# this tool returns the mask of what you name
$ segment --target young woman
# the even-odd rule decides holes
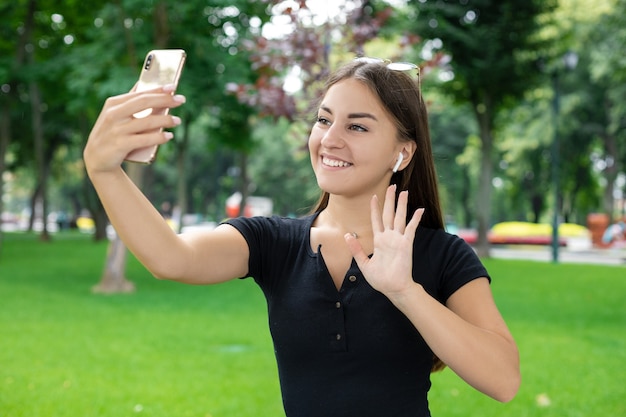
[[[210,232],[176,235],[121,169],[122,160],[132,149],[167,142],[172,133],[154,133],[157,128],[170,128],[180,123],[178,117],[154,115],[136,120],[132,115],[146,108],[179,107],[185,98],[171,93],[171,86],[142,93],[132,92],[108,99],[83,151],[87,170],[113,225],[131,251],[156,277],[194,284],[212,284],[243,277],[253,277],[266,296],[286,416],[321,416],[430,416],[427,399],[431,370],[442,361],[473,387],[500,401],[512,400],[520,385],[519,351],[491,296],[489,275],[471,248],[463,240],[444,231],[425,108],[416,79],[387,63],[358,59],[337,70],[328,81],[309,140],[312,167],[323,194],[315,211],[305,218],[260,217],[231,219]]]

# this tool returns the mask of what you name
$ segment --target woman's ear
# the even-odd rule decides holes
[[[404,156],[402,152],[399,152],[397,161],[392,169],[393,173],[396,173],[398,170],[404,159]]]
[[[403,170],[410,162],[415,152],[417,145],[415,142],[411,141],[402,144],[402,147],[399,153],[394,166],[392,170],[394,173]]]

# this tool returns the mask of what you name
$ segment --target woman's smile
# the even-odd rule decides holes
[[[322,155],[322,162],[323,166],[331,168],[344,168],[351,167],[353,164],[335,157],[324,155]]]

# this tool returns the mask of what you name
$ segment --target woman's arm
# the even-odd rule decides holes
[[[437,356],[458,375],[475,388],[497,400],[505,402],[511,400],[517,392],[520,384],[520,370],[518,349],[515,342],[494,302],[487,278],[479,278],[468,283],[455,292],[444,306],[431,296],[417,283],[400,293],[386,294],[396,307],[408,317]]]
[[[384,294],[407,316],[436,355],[461,377],[478,390],[500,401],[509,401],[515,396],[520,384],[520,367],[517,347],[494,301],[487,278],[479,278],[467,283],[450,296],[445,306],[428,294],[421,285],[415,282],[411,274],[413,243],[423,209],[417,211],[410,222],[406,225],[406,208],[408,196],[406,191],[401,192],[398,199],[397,212],[394,206],[395,186],[389,186],[381,215],[377,197],[373,197],[371,207],[374,236],[374,252],[371,258],[366,255],[357,239],[347,233],[345,239],[359,267],[372,287]]]
[[[84,151],[84,160],[88,174],[116,231],[129,249],[156,277],[200,284],[216,283],[242,276],[247,272],[248,248],[244,238],[231,226],[223,225],[213,231],[186,235],[177,235],[169,226],[150,202],[128,177],[121,167],[124,157],[133,149],[164,143],[171,139],[171,133],[158,130],[174,127],[181,122],[177,117],[169,115],[151,115],[144,118],[135,119],[132,115],[146,108],[179,107],[184,101],[183,96],[172,96],[172,86],[139,93],[133,92],[110,98],[106,102],[93,128]]]

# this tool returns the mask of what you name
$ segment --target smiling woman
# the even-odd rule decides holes
[[[250,276],[265,294],[285,413],[288,417],[329,416],[339,417],[392,415],[400,417],[429,417],[428,400],[431,370],[440,368],[443,361],[473,387],[500,401],[510,401],[519,387],[519,364],[517,347],[493,300],[489,284],[491,278],[468,243],[444,230],[425,106],[416,78],[381,61],[359,59],[342,66],[328,79],[309,138],[310,160],[322,193],[319,203],[310,215],[298,219],[273,216],[231,218],[214,229],[176,235],[119,166],[132,148],[160,144],[170,139],[169,135],[146,133],[146,128],[169,128],[179,122],[169,116],[150,115],[139,120],[130,116],[145,108],[175,108],[184,104],[184,97],[173,96],[167,87],[125,94],[108,99],[84,150],[86,168],[115,229],[131,251],[156,277],[194,284],[214,284]]]
[[[320,188],[329,193],[339,196],[349,193],[353,195],[358,192],[366,205],[372,195],[383,195],[390,182],[391,170],[399,153],[405,153],[405,159],[410,159],[415,149],[415,141],[403,143],[396,141],[396,130],[393,122],[379,101],[366,85],[354,79],[347,79],[336,84],[325,96],[319,110],[317,122],[313,128],[308,142],[312,165]],[[336,178],[340,173],[345,174],[342,179]]]

